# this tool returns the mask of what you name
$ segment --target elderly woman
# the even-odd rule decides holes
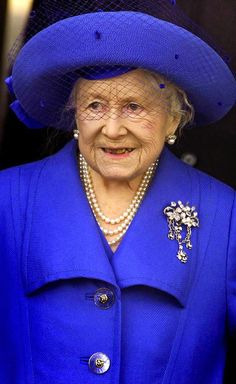
[[[71,129],[74,121],[74,138],[59,152],[42,160],[3,171],[0,175],[0,307],[1,311],[0,382],[6,384],[76,384],[80,383],[145,384],[171,383],[194,384],[223,384],[227,350],[227,335],[234,337],[236,330],[236,237],[235,194],[232,189],[183,163],[171,154],[164,144],[173,144],[181,128],[190,122],[207,123],[221,119],[234,104],[236,92],[235,80],[227,65],[210,46],[187,30],[146,13],[120,10],[115,12],[93,12],[59,20],[30,39],[17,56],[8,86],[16,98],[12,106],[19,118],[32,128],[50,125],[62,129]]]

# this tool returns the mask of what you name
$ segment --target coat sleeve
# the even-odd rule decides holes
[[[21,300],[21,279],[19,263],[19,257],[20,243],[19,241],[20,231],[19,227],[20,217],[19,213],[21,206],[19,199],[19,176],[20,168],[12,168],[0,172],[0,383],[9,384],[19,382],[24,382],[18,379],[24,375],[23,370],[24,364],[22,363],[23,355],[22,347],[23,343],[21,333],[22,326],[21,321],[21,308],[20,304]]]
[[[228,248],[227,271],[227,291],[228,313],[228,318],[230,334],[236,341],[236,193],[235,195],[234,202],[232,211],[231,222],[231,226],[229,240]]]
[[[9,285],[12,276],[8,273],[13,269],[10,266],[10,259],[14,252],[14,234],[12,218],[12,211],[10,185],[11,171],[1,171],[0,174],[0,383],[10,383],[11,372],[13,368],[11,364],[12,358],[11,360],[9,345],[10,335],[12,331],[10,317],[9,302],[10,304],[9,293]]]

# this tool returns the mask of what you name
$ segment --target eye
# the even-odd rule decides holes
[[[130,114],[130,112],[135,113],[133,112],[137,113],[141,112],[143,109],[139,104],[131,102],[132,103],[130,103],[126,105],[126,109]]]
[[[97,101],[93,101],[95,102],[90,103],[88,106],[89,109],[96,112],[102,111],[103,107],[102,103]]]

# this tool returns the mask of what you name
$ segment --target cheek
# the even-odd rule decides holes
[[[77,121],[77,125],[80,133],[79,137],[80,143],[82,143],[86,145],[92,145],[100,131],[100,127],[97,121]]]
[[[143,143],[150,147],[158,149],[163,146],[165,140],[166,132],[165,126],[164,124],[160,124],[160,122],[144,121],[141,126],[142,132]]]

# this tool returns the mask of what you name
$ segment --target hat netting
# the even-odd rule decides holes
[[[79,1],[41,0],[31,13],[27,27],[17,39],[9,54],[10,65],[13,69],[13,89],[22,110],[29,117],[43,125],[67,130],[71,130],[76,118],[87,120],[98,120],[118,117],[138,121],[160,113],[180,114],[182,123],[190,121],[193,116],[192,103],[197,111],[193,96],[198,86],[199,71],[204,74],[204,86],[206,90],[210,89],[212,82],[218,79],[216,64],[211,55],[216,51],[227,63],[229,59],[225,54],[202,29],[184,14],[176,4],[176,1],[166,0],[105,1],[99,0]],[[196,50],[199,54],[191,62],[188,58],[183,66],[183,57],[194,44],[198,44]],[[222,99],[218,95],[213,108],[222,106]],[[155,25],[157,21],[166,21],[158,27],[163,33],[158,34]],[[210,51],[205,50],[198,37],[211,47]],[[172,62],[169,67],[163,61],[168,62],[171,50]],[[34,45],[33,41],[40,32],[41,36]],[[166,59],[154,62],[158,55]],[[176,33],[173,24],[181,28]],[[171,35],[176,36],[171,45]],[[182,72],[186,73],[186,88],[184,77]],[[189,32],[196,36],[190,38]],[[22,41],[25,45],[21,51]],[[182,46],[185,38],[186,46]],[[207,120],[202,114],[200,118]]]

